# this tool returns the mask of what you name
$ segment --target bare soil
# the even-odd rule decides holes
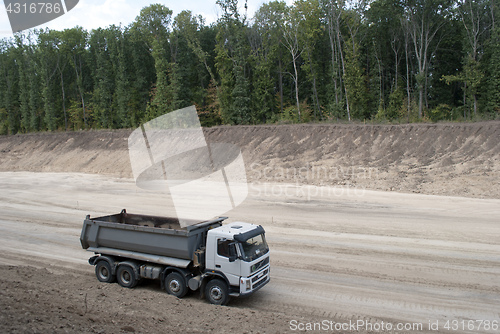
[[[2,277],[0,284],[0,329],[2,333],[226,333],[279,333],[271,326],[286,327],[285,314],[278,312],[270,313],[248,308],[218,307],[202,302],[194,294],[181,300],[166,294],[155,281],[144,282],[132,290],[125,290],[116,284],[99,284],[91,272],[82,273],[42,268],[26,266],[0,266]]]

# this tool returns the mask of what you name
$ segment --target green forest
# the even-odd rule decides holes
[[[221,13],[216,23],[206,24],[204,18],[185,10],[174,17],[170,9],[160,4],[145,6],[129,26],[111,26],[88,31],[78,26],[64,31],[35,29],[0,40],[0,134],[89,129],[131,128],[168,112],[195,104],[203,125],[368,121],[375,122],[425,122],[500,119],[500,23],[495,22],[500,9],[493,0],[351,0],[298,0],[290,7],[284,2],[274,1],[263,4],[253,17],[249,17],[237,0],[216,0]]]

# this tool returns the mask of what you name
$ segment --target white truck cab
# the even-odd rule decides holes
[[[205,271],[211,273],[219,273],[225,277],[229,283],[231,296],[242,296],[250,294],[256,291],[270,281],[269,249],[265,237],[264,230],[261,226],[242,222],[234,222],[207,231],[206,258],[206,264]]]

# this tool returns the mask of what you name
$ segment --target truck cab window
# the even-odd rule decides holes
[[[243,260],[249,262],[254,260],[267,253],[269,250],[264,234],[261,234],[256,236],[249,239],[242,243],[243,256]]]
[[[219,239],[217,241],[217,252],[219,256],[230,258],[229,246],[230,247],[231,240]]]

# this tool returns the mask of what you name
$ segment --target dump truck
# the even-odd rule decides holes
[[[230,297],[248,296],[266,285],[270,280],[269,250],[265,237],[265,232],[263,226],[242,222],[235,222],[223,225],[224,217],[202,222],[192,221],[189,225],[181,227],[177,218],[151,216],[127,213],[125,209],[118,214],[92,218],[88,214],[84,221],[80,238],[82,248],[95,254],[89,260],[89,265],[94,265],[97,279],[101,282],[111,283],[117,281],[122,287],[133,288],[143,279],[159,279],[163,288],[170,294],[180,298],[184,297],[190,290],[197,291],[212,304],[221,305],[227,304]]]

